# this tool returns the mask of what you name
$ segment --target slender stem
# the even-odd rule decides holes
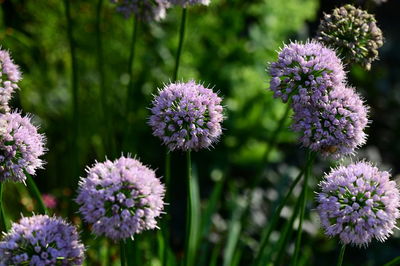
[[[38,209],[40,214],[48,214],[48,211],[44,203],[40,192],[35,182],[32,177],[28,174],[26,174],[27,178],[26,180],[28,189],[31,196],[35,199],[38,204]]]
[[[277,245],[276,245],[278,253],[276,257],[275,258],[274,264],[277,265],[283,265],[280,260],[283,258],[287,245],[288,242],[291,238],[293,231],[293,225],[295,220],[298,215],[301,206],[301,202],[297,201],[294,208],[291,218],[286,223]],[[272,253],[274,253],[275,249],[274,249]]]
[[[176,56],[175,66],[174,70],[173,79],[172,81],[174,82],[176,81],[178,77],[178,73],[180,64],[180,60],[182,51],[185,34],[186,23],[187,19],[187,9],[183,7],[182,11],[180,28],[179,41],[178,48]]]
[[[191,245],[192,239],[191,240],[192,232],[192,202],[193,200],[191,190],[192,174],[191,156],[191,152],[189,149],[186,154],[187,156],[187,188],[188,198],[187,202],[186,223],[186,231],[185,252],[185,256],[184,265],[186,266],[190,266],[192,261],[192,249]]]
[[[283,115],[278,122],[278,125],[272,133],[270,138],[268,140],[266,152],[265,152],[263,157],[264,161],[268,162],[270,153],[278,142],[278,138],[279,134],[282,130],[284,125],[285,125],[286,120],[288,119],[291,108],[291,104],[289,101],[286,105],[285,111]]]
[[[105,76],[106,74],[104,68],[103,44],[102,38],[101,23],[101,19],[103,3],[103,0],[98,0],[96,12],[96,34],[97,56],[97,65],[99,77],[100,87],[100,103],[101,107],[102,121],[105,126],[103,128],[102,126],[103,140],[102,142],[106,155],[110,148],[109,140],[107,131],[113,128],[108,125],[109,122],[107,116],[107,103],[106,101],[107,97],[107,93],[105,81]]]
[[[400,256],[398,257],[397,257],[385,264],[383,265],[386,266],[390,266],[399,265],[400,263]]]
[[[303,169],[298,175],[291,185],[287,193],[278,206],[274,212],[270,222],[268,224],[263,233],[263,236],[259,250],[256,257],[256,265],[259,265],[261,262],[261,260],[269,242],[269,238],[273,230],[274,230],[278,220],[279,220],[280,214],[283,208],[286,204],[292,193],[295,187],[301,179],[303,175],[304,171]]]
[[[0,182],[0,231],[4,231],[4,232],[8,231],[6,219],[6,217],[3,206],[3,191],[4,183],[2,182]]]
[[[70,49],[70,55],[72,71],[71,81],[72,83],[72,104],[73,106],[72,123],[73,132],[72,137],[72,147],[73,167],[73,177],[77,178],[79,159],[78,145],[79,125],[79,106],[78,95],[79,91],[78,82],[78,68],[77,59],[76,55],[75,42],[73,38],[73,24],[71,16],[70,0],[64,0],[65,10],[65,14],[67,21],[67,33]]]
[[[129,239],[126,239],[124,243],[125,243],[125,256],[127,264],[127,266],[134,266],[135,264],[135,252],[136,247],[134,244],[132,239],[131,238],[127,238]]]
[[[162,229],[164,242],[163,257],[163,266],[168,265],[168,249],[169,229],[168,231],[170,219],[169,216],[165,216],[163,220],[163,225]],[[170,195],[169,191],[171,179],[170,177],[171,169],[170,170],[171,164],[171,154],[167,149],[165,157],[165,187],[166,185],[165,200],[166,202],[170,202]],[[165,207],[165,212],[168,213],[169,206],[167,204]]]
[[[126,101],[126,111],[129,112],[130,110],[130,104],[132,103],[132,99],[134,90],[133,82],[134,78],[133,79],[134,74],[133,71],[136,52],[136,47],[138,28],[139,21],[137,17],[138,16],[134,16],[132,28],[132,35],[130,51],[128,66],[129,82],[127,90]]]
[[[312,166],[315,156],[315,155],[312,151],[308,151],[307,155],[307,159],[305,171],[305,175],[302,192],[300,201],[301,201],[300,217],[296,240],[293,264],[295,266],[297,266],[298,262],[299,255],[301,242],[302,234],[302,229],[305,211],[306,207],[308,190],[308,179],[311,174]]]
[[[126,266],[126,262],[125,247],[124,240],[120,240],[120,256],[121,266]]]
[[[337,264],[337,266],[342,266],[344,255],[346,246],[347,245],[343,244],[342,245],[339,256]]]

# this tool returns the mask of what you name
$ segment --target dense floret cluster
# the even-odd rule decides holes
[[[315,100],[310,99],[308,103],[293,103],[294,114],[293,119],[294,121],[292,127],[294,131],[301,133],[300,142],[306,147],[325,156],[329,155],[337,158],[345,155],[352,154],[356,148],[362,145],[366,142],[366,135],[364,130],[368,123],[367,113],[367,109],[360,97],[353,88],[348,88],[342,85],[330,91],[326,96],[322,96]]]
[[[222,99],[210,89],[204,87],[203,85],[191,81],[186,83],[172,83],[165,86],[153,100],[151,111],[152,115],[148,121],[153,130],[153,135],[159,137],[162,141],[171,151],[176,150],[197,150],[210,147],[213,143],[217,141],[222,132],[221,124],[224,118],[223,113],[223,108],[221,104]]]
[[[154,171],[144,165],[138,160],[123,156],[113,162],[108,160],[103,163],[97,163],[87,169],[87,177],[80,180],[78,195],[76,201],[80,206],[80,212],[87,223],[92,224],[92,229],[95,235],[104,235],[114,240],[119,240],[129,238],[145,230],[157,228],[157,223],[156,218],[161,215],[164,205],[163,199],[165,192],[164,186],[156,176]]]
[[[0,158],[0,182],[7,181],[24,182],[26,178],[26,173],[33,175],[35,174],[37,169],[42,168],[44,162],[40,157],[44,154],[45,150],[44,144],[45,140],[44,136],[38,133],[37,128],[30,122],[30,117],[26,116],[22,117],[18,112],[0,114],[0,149],[1,153]]]
[[[369,70],[372,62],[378,58],[378,50],[383,44],[383,39],[382,32],[377,25],[374,16],[361,9],[356,8],[351,5],[346,5],[339,8],[335,8],[331,14],[325,14],[320,24],[317,35],[317,39],[325,44],[335,48],[341,56],[345,63],[350,64],[357,63]]]
[[[270,84],[270,88],[274,93],[274,97],[281,98],[283,102],[287,102],[290,96],[295,101],[308,101],[308,96],[314,99],[326,94],[328,89],[339,85],[345,81],[345,73],[341,61],[336,55],[334,51],[315,41],[311,41],[304,44],[300,43],[291,43],[285,46],[279,53],[277,61],[270,64],[268,70],[271,77]]]
[[[60,218],[50,217],[46,215],[34,215],[36,216],[22,218],[18,223],[13,223],[11,230],[6,234],[0,243],[0,266],[13,265],[82,265],[84,257],[84,246],[80,241],[76,228]]]
[[[11,98],[13,93],[18,87],[18,83],[21,79],[21,73],[19,70],[19,66],[15,65],[8,52],[0,49],[0,113],[8,112],[10,110],[9,106],[9,102]]]
[[[339,236],[341,241],[345,244],[354,244],[360,246],[367,245],[374,238],[380,241],[384,241],[392,234],[395,227],[396,221],[399,216],[400,195],[395,182],[389,179],[390,176],[388,172],[382,171],[368,163],[360,162],[344,167],[342,166],[334,170],[323,179],[320,184],[321,191],[317,195],[317,199],[318,205],[317,210],[319,214],[323,228],[328,236]]]

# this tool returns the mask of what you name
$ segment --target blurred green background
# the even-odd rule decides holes
[[[164,174],[164,149],[146,124],[153,93],[171,80],[178,40],[180,8],[169,9],[166,20],[159,23],[140,23],[133,77],[134,93],[126,98],[129,81],[128,63],[133,19],[126,19],[116,13],[113,4],[104,0],[100,18],[100,29],[104,54],[104,75],[100,74],[98,62],[98,41],[96,18],[98,0],[70,1],[73,37],[77,56],[79,119],[73,119],[70,47],[67,32],[67,24],[63,0],[2,0],[0,12],[0,45],[11,52],[16,63],[22,67],[23,79],[11,106],[26,113],[31,113],[47,137],[46,167],[35,178],[41,190],[56,197],[57,205],[52,211],[81,225],[73,203],[78,177],[85,175],[85,166],[106,158],[113,159],[123,154],[136,155],[140,160],[156,169],[159,176]],[[321,14],[347,1],[320,0],[213,0],[210,6],[194,7],[189,10],[186,36],[179,75],[179,80],[195,79],[213,87],[224,99],[227,119],[224,123],[224,134],[214,149],[200,152],[193,155],[195,169],[200,181],[200,192],[206,212],[210,214],[208,230],[204,231],[199,264],[208,265],[212,258],[221,266],[229,249],[233,230],[239,229],[240,234],[231,265],[245,265],[252,260],[260,238],[260,234],[277,202],[304,162],[305,152],[296,141],[297,136],[289,130],[289,120],[280,135],[278,143],[266,161],[267,142],[284,111],[285,106],[278,100],[274,100],[268,88],[269,78],[265,71],[268,62],[276,58],[276,51],[288,40],[305,40],[314,36]],[[395,179],[399,173],[400,134],[400,38],[398,14],[400,3],[395,0],[379,5],[357,1],[375,14],[385,36],[385,45],[380,51],[380,60],[374,63],[369,73],[356,66],[349,70],[349,81],[364,97],[371,110],[368,142],[353,159],[366,158],[391,171]],[[304,265],[334,265],[338,251],[338,240],[326,238],[320,229],[318,217],[310,200],[304,226],[305,232],[302,257]],[[183,248],[185,215],[185,178],[184,155],[178,152],[173,154],[170,212],[173,225],[170,242],[178,257]],[[348,248],[344,265],[379,265],[399,255],[400,234],[396,235],[383,244],[373,242],[367,249]],[[106,249],[114,244],[101,238],[93,240],[82,223],[82,237],[90,244],[88,265],[107,265],[118,260],[116,249]],[[33,210],[34,206],[22,185],[7,184],[5,203],[7,213],[14,219]],[[329,166],[339,163],[319,160],[314,169],[313,184],[317,183]],[[143,251],[154,245],[155,233],[149,232],[137,238]],[[159,264],[156,254],[143,252],[147,264]],[[285,265],[294,248],[290,244],[279,263]],[[252,193],[249,209],[242,211],[246,193]],[[248,190],[255,178],[261,178],[261,184],[252,192]],[[290,206],[284,209],[282,222],[293,212]],[[221,188],[222,193],[211,201],[215,186]],[[272,234],[271,246],[279,237],[279,230]],[[72,137],[77,126],[78,134],[75,145]],[[106,104],[104,116],[101,105],[102,96]]]

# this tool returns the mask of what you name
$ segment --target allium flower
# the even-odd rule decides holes
[[[138,19],[146,21],[156,20],[157,21],[164,19],[166,15],[166,11],[170,5],[168,0],[109,0],[113,3],[117,5],[116,10],[120,13],[126,18],[128,18],[134,15],[138,17]]]
[[[374,238],[382,242],[388,238],[393,232],[396,223],[396,219],[400,217],[399,213],[400,197],[399,192],[394,181],[390,181],[388,172],[384,171],[379,171],[377,167],[365,162],[359,162],[346,167],[340,166],[324,177],[320,184],[321,192],[317,194],[316,200],[318,204],[317,208],[323,228],[328,236],[339,236],[342,243],[347,244],[354,244],[360,246],[365,246]]]
[[[176,150],[197,150],[210,147],[213,143],[217,141],[222,132],[221,123],[224,119],[223,114],[223,108],[221,104],[222,99],[210,89],[206,88],[200,84],[197,84],[193,81],[185,83],[172,83],[164,87],[155,98],[152,103],[151,114],[149,123],[153,130],[153,135],[159,137],[162,141],[171,151]]]
[[[1,114],[0,117],[0,182],[8,180],[18,182],[24,182],[26,178],[26,173],[34,175],[37,169],[42,168],[44,162],[39,157],[43,155],[45,151],[44,143],[45,141],[45,137],[37,132],[37,128],[31,124],[30,117],[27,116],[23,117],[17,112]]]
[[[308,104],[301,102],[293,104],[294,113],[292,129],[303,134],[300,138],[302,145],[325,156],[331,155],[335,158],[345,155],[353,153],[356,148],[364,144],[366,140],[366,135],[364,130],[368,123],[367,113],[368,109],[363,103],[359,95],[351,88],[347,88],[343,85],[327,91],[329,91],[327,95],[319,97],[316,101],[310,99]]]
[[[170,3],[174,5],[180,5],[185,7],[195,5],[208,5],[210,4],[210,0],[169,0]]]
[[[4,113],[9,111],[9,107],[8,104],[10,100],[13,93],[18,87],[17,83],[21,80],[21,74],[17,65],[15,65],[8,52],[0,49],[0,112]]]
[[[294,102],[300,100],[298,96],[306,94],[312,97],[314,94],[318,95],[325,95],[327,87],[334,87],[344,82],[345,78],[345,73],[341,61],[336,55],[334,51],[315,41],[311,41],[304,44],[298,43],[291,43],[283,48],[278,55],[278,60],[270,64],[268,71],[271,77],[270,84],[270,88],[274,93],[274,97],[281,98],[283,102],[287,102],[291,95]]]
[[[19,222],[13,224],[11,230],[5,235],[0,243],[0,265],[82,265],[84,258],[84,247],[79,238],[76,228],[60,218],[52,217],[45,215],[34,215],[36,216],[22,218]]]
[[[383,44],[383,38],[381,30],[377,26],[374,16],[349,4],[339,8],[335,8],[331,14],[324,14],[324,17],[321,21],[317,34],[318,40],[335,48],[347,64],[358,63],[368,70],[369,70],[372,62],[378,58],[378,50]]]
[[[143,165],[140,161],[130,158],[122,157],[112,162],[107,160],[103,163],[97,163],[87,170],[88,174],[86,178],[82,178],[79,184],[79,190],[76,202],[81,205],[79,209],[85,221],[93,225],[93,232],[97,235],[104,235],[114,240],[119,240],[129,238],[145,230],[157,228],[156,218],[160,216],[162,212],[164,204],[163,198],[165,193],[165,187],[156,176],[154,171]]]

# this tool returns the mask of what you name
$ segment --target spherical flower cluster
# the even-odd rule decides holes
[[[0,243],[0,265],[82,265],[84,257],[84,247],[80,241],[75,227],[69,224],[60,218],[50,217],[46,215],[34,215],[36,216],[22,218],[18,223],[14,223],[10,231],[4,235],[3,239]]]
[[[136,159],[122,157],[112,162],[107,160],[103,163],[97,163],[93,166],[87,169],[87,177],[80,180],[78,196],[76,202],[81,205],[79,210],[85,221],[92,225],[93,232],[97,235],[104,235],[114,240],[119,240],[128,238],[145,230],[157,228],[156,218],[160,216],[162,212],[164,204],[163,198],[165,193],[165,187],[156,176],[154,171],[145,166]]]
[[[334,87],[344,82],[345,78],[345,73],[341,61],[336,55],[334,51],[315,41],[311,41],[304,44],[300,43],[291,43],[283,48],[278,55],[278,60],[270,64],[268,71],[271,77],[270,84],[270,88],[274,93],[274,97],[280,98],[286,103],[291,95],[293,101],[301,101],[301,96],[304,95],[313,97],[326,94],[327,88]]]
[[[23,117],[17,112],[1,114],[0,117],[0,182],[8,180],[18,182],[24,182],[26,178],[26,173],[34,175],[37,169],[42,167],[44,163],[40,158],[44,153],[45,149],[44,144],[45,140],[44,136],[38,133],[36,127],[31,122],[28,116]]]
[[[365,143],[366,137],[364,130],[368,123],[367,113],[368,109],[354,89],[345,87],[343,84],[331,90],[326,96],[321,96],[315,101],[309,100],[308,104],[300,102],[293,104],[294,114],[293,119],[294,121],[292,126],[293,130],[302,133],[300,140],[302,145],[325,156],[329,155],[336,158],[353,153],[354,149]]]
[[[319,26],[317,36],[318,40],[335,48],[347,64],[357,63],[369,70],[373,61],[378,58],[378,50],[383,44],[383,38],[381,30],[377,27],[375,17],[367,12],[350,5],[347,5],[333,10],[332,14],[325,14]]]
[[[13,93],[18,87],[17,83],[21,80],[21,74],[17,65],[15,65],[8,52],[0,49],[0,112],[4,113],[5,112],[9,112],[9,108],[8,104],[10,100]]]
[[[158,21],[164,19],[166,15],[166,11],[170,6],[169,0],[109,0],[113,3],[117,5],[116,11],[120,13],[126,18],[128,18],[134,15],[139,19],[145,21],[149,21],[154,20]]]
[[[180,5],[185,7],[193,5],[208,5],[210,4],[210,0],[169,0],[170,3],[174,5]]]
[[[374,238],[380,241],[386,240],[393,232],[396,223],[396,219],[400,217],[399,213],[400,197],[399,192],[394,181],[390,181],[388,172],[378,170],[378,168],[364,162],[360,162],[344,167],[342,166],[334,170],[323,179],[320,184],[321,192],[317,194],[316,198],[318,203],[317,210],[319,214],[323,228],[328,236],[339,236],[342,243],[347,244],[354,244],[360,246],[365,246]]]
[[[185,83],[173,83],[166,85],[164,89],[160,91],[153,101],[151,111],[152,115],[148,121],[153,130],[153,135],[159,137],[170,150],[197,150],[210,147],[213,143],[217,141],[222,132],[221,123],[224,118],[221,103],[222,99],[210,89],[206,88],[200,84],[197,84],[193,81]]]

